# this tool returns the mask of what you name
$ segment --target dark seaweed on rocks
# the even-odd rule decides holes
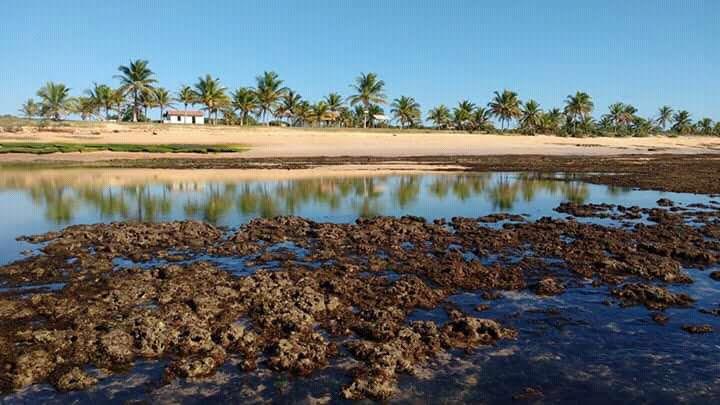
[[[5,391],[47,381],[64,391],[86,389],[97,382],[83,371],[90,367],[122,372],[139,359],[168,359],[163,380],[207,377],[231,357],[239,360],[243,370],[263,368],[305,376],[327,366],[337,357],[351,357],[357,366],[349,372],[351,380],[339,394],[349,399],[390,399],[396,394],[399,374],[414,374],[443,352],[471,351],[509,339],[522,339],[516,331],[496,320],[475,318],[447,305],[449,296],[464,291],[476,291],[488,299],[502,297],[502,291],[530,289],[541,295],[562,295],[574,278],[615,286],[611,293],[625,305],[643,305],[652,310],[693,305],[692,297],[673,293],[655,283],[692,283],[681,265],[701,267],[717,264],[720,249],[717,216],[686,211],[674,213],[658,208],[645,212],[654,222],[625,229],[550,218],[529,222],[520,217],[498,215],[479,219],[457,218],[429,222],[416,217],[362,219],[353,224],[320,223],[296,217],[257,219],[232,232],[194,221],[153,224],[122,223],[76,226],[24,240],[43,244],[40,254],[0,267],[0,279],[11,287],[64,282],[64,289],[29,294],[3,293],[0,299],[0,384]],[[430,310],[444,307],[448,322],[408,321],[409,314],[416,309]],[[237,276],[212,260],[216,258],[245,258],[246,276]],[[563,212],[598,214],[597,207],[564,206]],[[487,227],[487,221],[510,220],[500,229]],[[138,267],[115,266],[117,259],[132,260]],[[273,248],[280,245],[304,250],[301,257],[287,250]],[[172,263],[178,255],[190,260],[181,265]],[[636,212],[622,207],[612,207],[613,212]],[[205,261],[191,260],[200,255]]]

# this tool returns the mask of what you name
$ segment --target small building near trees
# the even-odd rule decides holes
[[[191,124],[204,125],[204,115],[201,111],[193,110],[167,110],[163,115],[163,123],[170,124]]]

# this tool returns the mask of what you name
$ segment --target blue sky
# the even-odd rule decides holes
[[[598,116],[610,103],[621,101],[635,104],[642,115],[649,116],[662,104],[689,110],[695,119],[706,116],[720,121],[720,0],[491,1],[469,0],[329,0],[161,1],[25,0],[4,5],[0,37],[0,113],[16,113],[18,106],[48,80],[64,82],[78,94],[95,82],[116,84],[117,66],[135,58],[148,59],[162,86],[175,91],[182,83],[193,84],[199,76],[210,72],[230,88],[253,85],[254,77],[265,70],[276,70],[289,86],[313,101],[334,90],[348,96],[352,80],[361,72],[375,71],[386,81],[388,97],[414,96],[425,110],[442,103],[452,106],[465,97],[478,104],[488,103],[493,91],[507,88],[517,91],[523,100],[534,98],[545,108],[560,107],[566,95],[582,89],[594,97]]]

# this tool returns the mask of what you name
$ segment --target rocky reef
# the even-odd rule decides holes
[[[152,224],[124,223],[72,226],[61,231],[22,239],[40,245],[38,253],[0,268],[0,279],[7,291],[0,294],[0,386],[7,391],[46,381],[63,391],[87,389],[97,382],[87,368],[121,372],[140,359],[166,359],[163,381],[208,377],[231,357],[239,360],[243,371],[260,367],[304,377],[343,358],[351,361],[347,384],[338,395],[348,399],[388,399],[396,395],[399,374],[414,374],[442,354],[456,355],[524,337],[502,321],[477,317],[446,304],[449,296],[464,291],[480,291],[490,300],[500,291],[528,290],[541,297],[556,296],[581,285],[610,286],[608,299],[622,306],[642,305],[659,312],[668,307],[692,307],[693,297],[669,291],[668,286],[693,282],[683,268],[716,266],[720,256],[720,223],[717,209],[679,210],[673,202],[659,201],[660,208],[645,210],[605,205],[583,206],[565,204],[557,209],[561,212],[622,220],[645,218],[629,227],[606,226],[567,219],[543,218],[533,223],[515,215],[428,221],[416,217],[360,219],[351,224],[320,223],[297,217],[257,219],[237,229],[222,229],[197,221]],[[408,320],[413,311],[441,309],[448,321]],[[713,333],[708,325],[686,325],[689,333]],[[656,322],[663,323],[667,318],[655,312]],[[48,291],[47,285],[61,286]]]

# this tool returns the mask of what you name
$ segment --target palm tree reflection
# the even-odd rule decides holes
[[[413,175],[306,179],[269,182],[251,181],[173,181],[161,182],[154,179],[142,184],[115,186],[96,183],[77,185],[73,179],[25,179],[15,176],[0,177],[0,189],[21,189],[27,192],[35,205],[44,207],[46,219],[58,224],[65,224],[72,221],[76,211],[90,207],[96,209],[101,220],[123,220],[156,221],[172,217],[173,205],[179,205],[184,216],[215,223],[225,222],[233,210],[242,217],[262,216],[295,215],[308,212],[350,210],[360,217],[370,217],[399,211],[407,212],[424,200],[432,199],[449,203],[468,201],[472,198],[487,198],[496,210],[511,210],[519,200],[530,202],[547,195],[559,196],[568,201],[583,203],[589,199],[590,191],[587,184],[572,179],[562,180],[543,174],[508,174],[479,173],[467,174]],[[630,189],[612,187],[607,190],[610,195],[625,193]]]

